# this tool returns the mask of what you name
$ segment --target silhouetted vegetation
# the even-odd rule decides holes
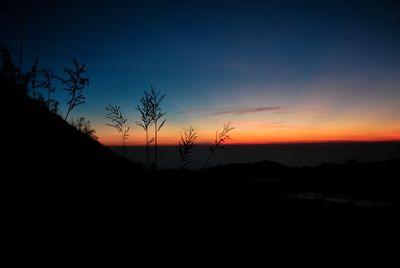
[[[160,105],[165,96],[165,94],[161,95],[161,91],[156,91],[152,86],[149,93],[144,92],[146,96],[147,95],[149,99],[150,107],[150,114],[152,123],[154,123],[154,146],[155,152],[154,169],[157,169],[158,157],[157,147],[158,137],[158,133],[160,130],[164,125],[166,121],[166,119],[164,119],[159,125],[158,121],[167,113],[161,111],[163,110],[162,109]]]
[[[18,141],[13,148],[5,147],[5,171],[20,179],[11,181],[16,184],[7,188],[13,195],[13,206],[19,214],[22,210],[24,217],[31,216],[35,219],[52,220],[56,219],[89,220],[94,226],[105,219],[118,220],[118,226],[126,221],[125,212],[133,209],[138,217],[154,222],[159,222],[147,216],[152,215],[187,217],[184,212],[194,212],[197,221],[199,215],[207,217],[230,211],[235,217],[241,208],[255,215],[267,215],[267,222],[276,219],[288,222],[301,218],[321,223],[321,218],[338,219],[346,224],[355,219],[363,219],[363,224],[373,217],[385,223],[385,229],[398,216],[399,196],[398,180],[400,160],[365,163],[350,161],[344,164],[326,164],[315,167],[292,168],[268,161],[249,164],[233,164],[190,172],[179,170],[160,170],[156,175],[114,154],[110,150],[77,131],[60,118],[52,113],[40,102],[15,89],[24,89],[18,81],[16,67],[4,65],[3,56],[0,68],[0,86],[7,92],[13,92],[11,108],[8,112],[20,120],[11,120],[7,127],[13,130],[13,138]],[[120,132],[124,142],[130,129],[125,127],[126,121],[118,106],[109,105],[106,109],[112,126]],[[215,143],[210,149],[209,160],[218,148],[222,148],[225,141],[230,139],[229,133],[234,129],[229,121],[220,133],[216,133]],[[180,147],[183,156],[195,146],[196,134],[192,127],[181,136]],[[89,122],[82,118],[73,123],[79,129],[92,134]],[[190,158],[182,157],[182,166],[190,162]],[[29,129],[29,139],[26,138],[26,129]],[[55,179],[55,173],[64,175]],[[37,226],[44,226],[40,220]],[[27,74],[21,80],[26,81]],[[27,169],[30,176],[26,176]]]
[[[222,131],[218,134],[218,130],[216,133],[214,144],[214,145],[209,148],[210,152],[208,157],[204,165],[204,168],[206,168],[208,164],[209,161],[216,151],[218,149],[224,149],[224,147],[223,145],[226,141],[231,139],[229,132],[233,130],[235,128],[231,126],[231,122],[226,123],[228,124],[224,124]]]
[[[0,46],[0,56],[2,63],[1,71],[2,81],[8,88],[12,88],[17,92],[24,95],[29,93],[31,97],[40,101],[51,111],[56,114],[60,115],[59,102],[55,99],[52,96],[56,89],[55,79],[59,81],[64,85],[65,89],[69,94],[70,98],[67,103],[68,107],[66,115],[64,119],[67,121],[70,112],[77,106],[84,103],[86,98],[83,95],[83,89],[89,85],[89,79],[83,76],[86,71],[86,64],[81,65],[75,60],[73,60],[74,65],[74,69],[65,68],[64,72],[67,76],[66,78],[53,74],[55,73],[51,69],[39,66],[39,57],[36,58],[30,70],[23,74],[13,63],[9,52],[4,46]],[[46,90],[46,97],[39,90]]]
[[[76,60],[73,60],[74,65],[74,69],[70,69],[66,68],[64,69],[64,73],[66,73],[67,77],[66,79],[56,76],[62,82],[65,87],[64,89],[69,93],[70,98],[68,102],[67,101],[68,107],[67,112],[65,118],[67,120],[69,113],[77,106],[84,103],[86,98],[83,95],[83,90],[89,83],[89,78],[81,76],[86,72],[85,68],[87,67],[85,62],[81,67]]]
[[[145,132],[146,136],[146,141],[145,147],[146,145],[145,158],[145,165],[148,169],[149,168],[150,158],[149,151],[149,147],[150,143],[154,142],[155,139],[153,138],[149,140],[149,128],[152,124],[153,123],[152,108],[152,103],[150,95],[146,92],[144,92],[144,96],[140,98],[140,104],[137,105],[136,109],[140,112],[141,116],[141,121],[135,121],[138,126],[142,127]]]
[[[126,148],[125,141],[128,138],[129,134],[128,134],[130,127],[125,127],[127,120],[123,115],[121,111],[120,106],[112,105],[108,105],[105,109],[108,113],[106,117],[111,120],[111,123],[107,125],[112,127],[116,129],[120,134],[121,135],[124,152],[125,158],[127,158]]]
[[[55,77],[52,70],[38,66],[39,58],[40,57],[36,57],[35,61],[31,69],[30,82],[30,90],[33,97],[38,99],[44,103],[48,109],[56,114],[59,114],[59,102],[51,97],[51,94],[55,92],[56,87],[53,82]],[[44,88],[47,92],[47,98],[43,97],[43,94],[36,90]]]
[[[191,126],[190,125],[189,129],[185,130],[183,134],[181,134],[180,139],[178,146],[178,148],[180,160],[179,168],[182,169],[186,168],[193,161],[191,160],[192,154],[193,148],[194,148],[196,144],[197,134],[193,127]]]
[[[26,74],[21,74],[20,70],[13,64],[9,51],[4,46],[0,46],[0,61],[1,59],[0,74],[1,88],[6,88],[18,94],[22,94],[23,95],[27,93],[27,86],[29,82],[30,77],[30,73]]]
[[[96,136],[96,132],[91,126],[90,121],[85,119],[84,117],[80,117],[79,119],[75,120],[71,120],[70,124],[78,130],[91,138],[95,140],[98,140],[98,137]]]

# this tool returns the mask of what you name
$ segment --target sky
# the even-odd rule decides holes
[[[144,140],[144,131],[134,124],[140,115],[135,108],[144,92],[152,86],[166,95],[162,105],[168,120],[158,136],[160,144],[176,144],[182,131],[190,126],[196,128],[200,143],[213,142],[216,131],[221,129],[224,123],[231,121],[234,127],[231,143],[269,143],[343,141],[400,140],[400,2],[394,1],[166,1],[75,1],[5,1],[0,4],[0,43],[8,47],[17,63],[20,38],[20,18],[24,16],[23,69],[28,70],[36,56],[40,56],[40,64],[62,74],[64,67],[72,67],[72,58],[86,64],[90,85],[83,91],[88,101],[71,111],[71,119],[83,116],[90,121],[101,142],[108,145],[120,145],[120,135],[107,124],[105,105],[119,105],[126,116],[130,127],[129,145],[142,145]],[[59,85],[55,96],[66,113],[67,93]]]

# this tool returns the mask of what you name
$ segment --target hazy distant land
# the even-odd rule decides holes
[[[290,144],[243,145],[230,145],[226,146],[226,150],[218,150],[209,163],[209,166],[213,166],[234,163],[248,163],[265,160],[268,160],[284,164],[292,167],[311,166],[315,166],[324,163],[343,163],[351,159],[357,160],[362,162],[381,161],[400,158],[400,142],[345,142],[341,143],[312,143]],[[178,168],[179,156],[175,146],[159,146],[159,168]],[[195,148],[193,155],[192,169],[202,168],[209,151],[209,146],[205,145],[200,145]],[[129,159],[135,162],[144,162],[145,148],[142,146],[129,146],[127,149]],[[122,147],[113,146],[112,150],[122,154]]]

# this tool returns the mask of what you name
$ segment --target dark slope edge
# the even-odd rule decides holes
[[[108,148],[78,131],[58,116],[48,111],[46,107],[40,102],[22,94],[13,94],[6,98],[3,115],[6,120],[6,136],[4,150],[3,189],[8,196],[7,203],[19,216],[23,215],[29,222],[51,218],[57,221],[57,216],[72,220],[82,220],[101,216],[122,215],[121,211],[126,210],[135,199],[140,200],[139,196],[145,196],[143,189],[148,189],[150,184],[143,179],[147,176],[144,168],[140,165],[132,163],[115,154]]]

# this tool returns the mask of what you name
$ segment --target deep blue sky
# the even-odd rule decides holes
[[[113,134],[104,127],[104,105],[120,104],[132,123],[139,117],[134,109],[142,93],[152,85],[168,94],[164,104],[169,116],[164,138],[173,140],[173,134],[192,123],[206,137],[225,121],[233,120],[238,128],[238,140],[258,139],[273,140],[278,136],[293,140],[292,135],[306,139],[343,139],[400,137],[399,121],[400,103],[400,1],[155,1],[2,1],[0,21],[0,42],[9,48],[17,60],[19,36],[19,17],[25,16],[24,69],[28,68],[36,55],[40,56],[42,65],[61,71],[74,58],[86,62],[91,84],[86,90],[87,104],[77,107],[72,116],[86,116],[91,120],[103,141],[112,140]],[[60,88],[56,98],[65,103],[65,93]],[[377,127],[386,129],[382,133],[376,130]],[[257,135],[250,132],[260,131]]]

